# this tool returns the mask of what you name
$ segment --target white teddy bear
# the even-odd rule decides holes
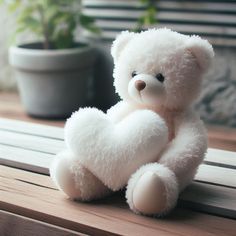
[[[191,107],[193,102],[199,94],[203,74],[207,71],[214,54],[212,47],[208,42],[197,36],[188,36],[166,29],[153,29],[139,33],[123,32],[117,37],[112,46],[111,53],[114,59],[114,85],[122,100],[105,113],[95,108],[85,108],[75,112],[65,125],[65,139],[67,150],[57,155],[50,170],[51,175],[58,188],[71,198],[83,201],[88,201],[102,197],[127,186],[126,195],[127,201],[131,209],[136,213],[159,216],[166,213],[175,206],[179,194],[192,180],[198,168],[204,157],[207,147],[207,139],[205,130],[202,123]]]

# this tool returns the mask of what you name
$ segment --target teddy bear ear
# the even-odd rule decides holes
[[[207,71],[207,70],[210,66],[212,60],[214,56],[214,53],[212,45],[206,40],[202,39],[198,36],[194,36],[196,35],[192,36],[187,40],[187,42],[186,49],[189,50],[196,59],[199,66],[203,71]]]
[[[119,58],[120,54],[127,44],[133,37],[135,34],[135,33],[127,31],[123,31],[122,33],[121,31],[121,35],[120,33],[113,42],[111,49],[111,54],[114,59],[114,61],[118,61],[116,60]]]

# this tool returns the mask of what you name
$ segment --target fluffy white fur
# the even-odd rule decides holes
[[[168,129],[163,119],[157,114],[150,110],[138,110],[129,114],[119,122],[115,123],[109,119],[109,116],[94,108],[91,109],[87,108],[86,109],[82,109],[75,113],[68,121],[65,128],[65,140],[68,147],[74,153],[76,153],[77,157],[81,164],[91,171],[96,176],[107,186],[114,191],[123,188],[127,183],[131,174],[141,166],[149,162],[153,162],[157,159],[159,154],[167,144],[168,138]]]
[[[128,183],[127,188],[126,195],[127,201],[129,205],[134,212],[139,213],[154,215],[160,215],[164,214],[176,204],[178,193],[178,183],[175,174],[168,168],[164,166],[157,163],[150,163],[143,166],[134,173],[131,177]],[[142,211],[137,206],[138,204],[142,204]],[[136,195],[136,199],[134,199],[134,191]],[[138,192],[136,191],[139,187]]]
[[[126,195],[128,204],[134,212],[149,215],[161,215],[166,213],[175,206],[179,194],[192,180],[204,156],[207,146],[206,134],[202,123],[198,117],[191,108],[191,104],[198,95],[200,90],[202,76],[207,70],[214,54],[211,46],[207,41],[195,36],[188,36],[166,29],[153,29],[139,33],[124,32],[114,41],[111,52],[115,62],[114,75],[114,85],[122,100],[105,113],[94,108],[81,109],[68,120],[65,127],[65,139],[68,151],[58,154],[50,170],[52,178],[59,188],[70,197],[81,200],[92,200],[106,195],[113,191],[119,190],[127,185]],[[164,77],[164,81],[157,80],[156,75],[161,73]],[[141,81],[146,87],[141,90],[136,86]]]
[[[100,198],[112,192],[98,179],[88,170],[77,161],[74,157],[73,153],[67,151],[58,154],[55,159],[50,169],[51,176],[53,180],[56,184],[58,188],[69,196],[70,198],[78,200],[87,201],[94,199]]]

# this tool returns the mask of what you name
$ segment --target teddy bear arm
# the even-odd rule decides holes
[[[179,124],[177,130],[175,139],[173,140],[163,154],[159,162],[173,171],[177,178],[179,187],[179,191],[183,190],[192,180],[200,164],[204,158],[207,148],[207,138],[206,131],[202,122],[194,113],[192,114],[187,114],[182,120]]]
[[[192,180],[200,163],[203,159],[207,146],[206,134],[203,126],[200,120],[191,115],[181,121],[176,137],[169,145],[158,162],[160,163],[151,163],[141,166],[131,177],[128,182],[126,194],[127,201],[130,207],[135,212],[150,215],[155,215],[159,216],[165,214],[174,207],[177,201],[179,192]]]

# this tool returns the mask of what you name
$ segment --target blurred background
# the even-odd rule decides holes
[[[215,52],[215,58],[212,67],[204,79],[202,93],[195,106],[202,118],[207,124],[231,127],[236,127],[236,0],[230,0],[223,1],[217,0],[201,0],[195,1],[173,0],[89,0],[77,1],[73,0],[71,6],[77,2],[79,7],[77,10],[80,14],[73,30],[74,41],[78,41],[90,44],[94,50],[95,59],[92,70],[93,74],[89,78],[89,85],[77,89],[85,90],[89,98],[83,105],[90,105],[105,110],[118,101],[118,98],[114,91],[112,74],[113,66],[113,62],[110,53],[110,47],[113,40],[120,31],[127,30],[137,31],[153,27],[167,27],[182,33],[189,34],[196,34],[210,41],[213,45]],[[11,39],[14,32],[19,26],[19,21],[18,17],[22,10],[22,3],[27,5],[27,1],[21,1],[9,12],[9,4],[15,1],[2,1],[0,8],[0,26],[1,30],[0,39],[0,116],[17,118],[25,115],[21,112],[26,109],[19,97],[15,71],[8,61],[8,51],[9,47],[12,43]],[[15,45],[37,41],[42,39],[40,32],[35,33],[33,30],[22,30],[22,34],[17,34],[14,40]],[[65,4],[62,0],[55,1],[51,0],[54,12],[58,12],[54,5]],[[37,19],[37,14],[33,11],[28,13],[27,17]],[[31,20],[30,28],[39,26]],[[37,1],[30,0],[31,4],[36,4]],[[45,4],[50,4],[50,0],[45,0]],[[62,24],[61,28],[66,27]],[[46,14],[54,14],[50,12]],[[70,83],[69,79],[66,83]]]

